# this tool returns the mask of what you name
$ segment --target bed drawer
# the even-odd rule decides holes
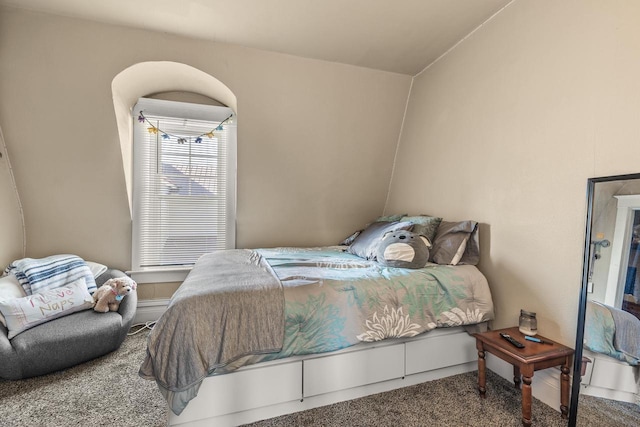
[[[464,332],[436,336],[417,341],[406,342],[406,375],[408,375],[465,363],[477,360],[477,353],[474,338],[463,331]]]
[[[627,364],[606,356],[601,355],[592,359],[593,363],[592,372],[589,384],[593,386],[630,393],[637,393],[638,387],[635,382],[635,368]]]
[[[261,366],[257,365],[242,369],[230,374],[205,378],[199,390],[199,394],[206,395],[208,399],[192,399],[179,418],[180,423],[197,420],[202,418],[215,416],[302,399],[302,361],[289,363],[276,364],[269,366]]]
[[[303,366],[303,395],[307,397],[402,377],[404,376],[404,344],[398,344],[370,349],[366,351],[357,351],[305,360]]]

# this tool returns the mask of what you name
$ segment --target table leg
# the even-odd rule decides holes
[[[485,373],[486,366],[485,353],[481,345],[479,343],[478,348],[478,389],[481,397],[484,398],[486,397],[486,378]]]
[[[523,385],[522,386],[522,422],[523,426],[527,427],[531,426],[532,397],[532,391],[531,387],[532,379],[531,377],[524,374],[522,378]]]
[[[513,367],[514,377],[513,381],[514,381],[515,388],[520,388],[521,378],[520,370],[519,366],[514,365]]]
[[[561,370],[561,416],[563,419],[567,419],[568,412],[569,392],[570,384],[569,384],[570,360],[568,360],[562,365]]]

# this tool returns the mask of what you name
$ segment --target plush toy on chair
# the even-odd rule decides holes
[[[399,230],[400,231],[390,232],[385,235],[378,247],[377,256],[378,263],[388,267],[411,268],[415,269],[424,267],[427,263],[429,256],[429,248],[431,245],[427,238],[423,236],[409,231]]]
[[[121,277],[110,279],[105,283],[94,293],[93,297],[95,305],[94,310],[98,312],[118,311],[119,305],[123,298],[136,288],[136,284],[133,280],[126,278]]]

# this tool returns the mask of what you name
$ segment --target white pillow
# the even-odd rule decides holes
[[[0,278],[0,301],[3,301],[15,298],[21,298],[27,296],[14,274],[10,274]],[[0,312],[0,322],[6,327],[6,322],[4,317]]]
[[[90,261],[85,261],[85,262],[90,269],[92,274],[94,278],[96,278],[107,270],[108,268],[107,266],[102,264]]]
[[[93,300],[87,289],[85,278],[81,278],[68,285],[20,298],[16,298],[0,301],[0,312],[4,315],[9,332],[8,337],[9,339],[26,330],[43,323],[75,312],[88,309],[93,306]]]

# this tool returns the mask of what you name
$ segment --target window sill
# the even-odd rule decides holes
[[[160,268],[129,271],[125,272],[138,284],[153,283],[167,283],[180,282],[184,281],[191,269],[191,267],[182,267],[178,268],[168,268],[164,269]]]

